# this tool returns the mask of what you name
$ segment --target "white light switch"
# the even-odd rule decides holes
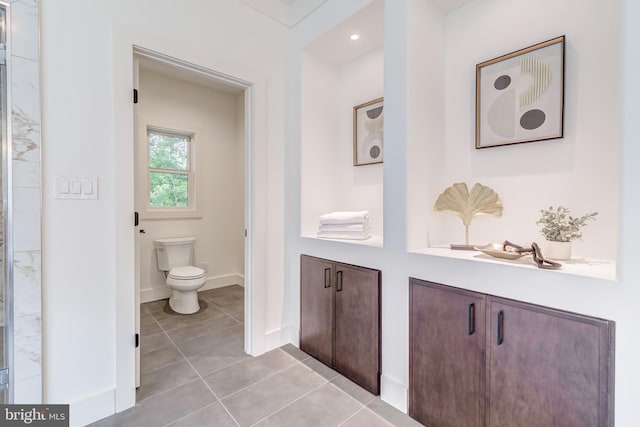
[[[77,195],[81,194],[81,191],[82,185],[79,179],[75,178],[74,178],[70,180],[71,193],[75,195]]]
[[[84,180],[82,183],[82,193],[85,195],[89,195],[93,194],[93,184],[92,182],[88,180]]]
[[[56,177],[55,181],[56,189],[56,196],[59,195],[65,195],[69,193],[69,180],[65,177]]]
[[[55,199],[62,199],[91,200],[98,198],[98,178],[75,177],[55,176]]]

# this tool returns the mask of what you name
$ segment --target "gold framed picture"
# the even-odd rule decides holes
[[[383,162],[383,141],[384,123],[383,98],[379,98],[357,106],[353,107],[353,162],[354,166],[381,163]]]
[[[476,65],[476,149],[562,138],[564,117],[564,77],[565,35],[510,53]]]

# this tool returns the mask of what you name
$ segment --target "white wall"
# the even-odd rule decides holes
[[[408,178],[406,183],[408,195],[407,204],[407,247],[413,249],[443,241],[445,232],[443,225],[443,216],[432,216],[433,204],[444,187],[445,166],[444,162],[445,138],[445,80],[446,72],[444,66],[436,66],[445,62],[445,28],[444,15],[434,0],[426,0],[412,3],[413,9],[408,21],[408,30],[412,36],[407,41],[407,79],[411,84],[407,94],[407,149],[410,154],[406,156],[407,174]]]
[[[160,238],[188,236],[196,237],[194,266],[202,266],[203,261],[208,263],[207,282],[203,289],[241,283],[244,272],[244,179],[244,169],[238,159],[244,159],[244,143],[243,134],[238,132],[245,126],[237,112],[243,111],[244,102],[237,94],[225,93],[200,85],[154,73],[143,69],[140,73],[137,117],[139,152],[147,149],[147,126],[156,127],[194,133],[195,154],[197,158],[196,170],[197,202],[202,206],[200,218],[144,219],[144,193],[148,189],[142,179],[137,180],[136,186],[138,211],[142,212],[139,228],[146,231],[140,235],[141,267],[141,303],[166,298],[169,294],[164,273],[158,270],[153,240]],[[146,165],[142,161],[137,165],[140,179],[146,174]]]
[[[44,400],[53,403],[71,403],[73,425],[81,425],[132,405],[134,401],[134,363],[132,339],[134,329],[133,258],[133,161],[132,52],[134,44],[214,70],[237,76],[252,84],[254,94],[255,206],[257,217],[250,230],[256,242],[254,261],[258,270],[265,272],[256,277],[257,317],[263,335],[257,337],[256,349],[266,350],[264,331],[280,331],[283,314],[283,207],[284,91],[286,79],[286,28],[235,0],[219,0],[215,2],[192,2],[101,0],[88,3],[71,0],[43,0],[42,5],[42,99],[44,123],[43,252],[45,295],[43,313],[46,326]],[[99,200],[90,202],[65,202],[52,199],[54,174],[74,176],[97,176],[99,180]]]
[[[503,218],[479,217],[473,220],[470,229],[471,244],[482,244],[509,240],[526,244],[544,239],[535,223],[542,208],[561,205],[568,206],[576,216],[593,211],[599,211],[597,219],[585,228],[583,241],[574,242],[574,255],[608,259],[616,259],[617,241],[619,148],[620,142],[620,89],[618,76],[620,65],[620,15],[618,2],[553,1],[515,2],[504,0],[474,1],[448,14],[445,18],[445,138],[440,140],[443,148],[435,151],[445,167],[440,192],[455,182],[467,182],[470,188],[476,181],[493,188],[500,196],[504,205]],[[565,135],[563,139],[477,150],[475,146],[475,64],[564,34],[566,35],[565,82]],[[464,238],[464,228],[459,218],[448,214],[435,214],[431,208],[435,199],[431,193],[414,191],[409,198],[430,197],[431,203],[422,215],[429,223],[428,229],[444,227],[440,242],[434,239],[431,244],[461,243]],[[429,181],[442,179],[437,170],[428,174]],[[411,37],[417,37],[429,43],[420,32],[412,32]],[[427,15],[421,18],[430,24],[435,17]],[[431,61],[431,50],[427,50],[424,61]],[[433,105],[433,99],[427,98],[423,104]],[[409,181],[425,177],[409,175]],[[431,151],[422,158],[426,161],[432,156]],[[420,75],[410,83],[421,83]],[[412,150],[408,158],[416,158]]]
[[[384,232],[383,225],[383,177],[384,163],[353,167],[353,107],[384,96],[384,48],[379,48],[341,66],[338,70],[338,98],[337,111],[338,118],[339,144],[337,155],[340,165],[334,170],[340,179],[335,191],[340,199],[341,210],[353,211],[362,210],[369,210],[370,214],[372,235],[382,236]]]
[[[355,58],[347,63],[335,65],[306,52],[302,53],[302,102],[301,121],[302,125],[301,142],[302,147],[301,160],[301,212],[302,218],[301,235],[313,236],[317,233],[319,215],[333,211],[369,210],[373,235],[383,236],[383,193],[382,189],[383,163],[353,167],[353,107],[384,96],[384,49],[380,48]]]
[[[615,383],[616,425],[632,427],[637,423],[635,398],[640,377],[636,302],[640,296],[635,244],[640,238],[637,186],[640,170],[633,164],[638,155],[636,126],[640,88],[636,80],[640,31],[634,24],[640,16],[640,6],[631,0],[622,0],[622,11],[617,2],[553,2],[553,12],[533,21],[539,26],[539,36],[529,42],[542,41],[564,33],[568,41],[567,61],[573,57],[574,69],[568,68],[567,139],[474,151],[473,127],[474,64],[529,44],[521,38],[538,35],[523,16],[535,13],[541,2],[513,2],[477,1],[444,19],[432,13],[435,5],[421,0],[396,0],[385,9],[385,134],[384,201],[385,231],[384,248],[371,248],[297,237],[296,212],[300,202],[295,184],[288,187],[287,208],[294,224],[287,227],[288,287],[291,291],[292,323],[298,325],[299,254],[304,253],[382,270],[382,399],[405,410],[408,379],[408,277],[414,277],[616,321],[616,362]],[[603,280],[535,269],[527,269],[405,252],[413,238],[404,226],[423,214],[414,212],[413,198],[430,196],[416,192],[421,183],[408,185],[413,169],[420,166],[410,163],[419,134],[426,129],[434,139],[442,131],[447,142],[460,150],[460,155],[445,145],[436,148],[440,161],[455,168],[446,171],[448,179],[480,178],[490,185],[508,180],[507,171],[529,185],[539,178],[547,185],[522,193],[523,201],[506,204],[511,210],[538,197],[558,197],[542,205],[564,202],[577,211],[592,209],[591,202],[599,199],[600,218],[585,231],[585,244],[601,244],[618,254],[618,280]],[[428,67],[430,58],[444,58],[447,64],[454,60],[443,48],[430,44],[428,39],[446,40],[445,48],[456,45],[470,56],[466,87],[450,95],[466,117],[456,121],[446,103],[446,127],[438,129],[416,126],[418,107],[428,111],[438,106],[418,103],[419,98],[429,99],[428,83],[414,81],[421,73],[412,66]],[[292,49],[299,48],[357,10],[357,5],[329,0],[312,18],[293,30],[296,41]],[[472,21],[486,18],[491,25],[505,15],[495,7],[503,5],[507,17],[519,7],[518,30],[493,37],[497,27]],[[292,145],[288,157],[288,182],[297,182],[299,149]],[[601,85],[607,70],[617,77],[621,69],[624,77],[619,88]],[[464,31],[466,43],[484,50],[476,53],[450,32],[451,24]],[[492,219],[472,224],[472,238],[494,239],[473,228],[488,224]],[[496,188],[509,201],[518,193],[516,185],[509,191]],[[549,180],[568,180],[560,189],[549,189]],[[297,120],[299,105],[292,101],[290,113]],[[537,238],[535,225],[525,233],[528,239]],[[492,156],[501,160],[497,172],[487,166],[495,164]],[[293,139],[299,126],[297,121],[289,127]],[[299,73],[293,63],[294,84],[299,84]],[[420,27],[420,22],[436,25],[430,30]],[[425,48],[422,61],[417,57],[420,46]],[[603,109],[602,120],[596,120],[598,109]],[[434,79],[444,79],[444,74],[433,73]],[[421,208],[431,210],[432,199]],[[606,150],[595,145],[605,140]],[[427,173],[422,179],[436,179]],[[531,224],[526,218],[516,222]],[[452,224],[457,234],[460,224]],[[447,78],[446,91],[453,79]],[[449,96],[438,91],[435,96]],[[542,164],[542,174],[535,163]],[[514,225],[513,234],[521,230]],[[617,167],[622,158],[622,171]]]

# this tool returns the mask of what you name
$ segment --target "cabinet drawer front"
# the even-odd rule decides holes
[[[448,287],[411,278],[409,316],[410,322],[409,401],[409,415],[427,426],[448,427],[484,427],[484,386],[485,304],[484,295]]]
[[[301,260],[300,341],[300,349],[324,363],[332,366],[333,358],[334,297],[333,268],[333,263],[318,258],[302,255]]]
[[[487,410],[488,426],[527,426],[606,427],[611,425],[610,390],[612,352],[613,322],[606,321],[498,298],[490,297],[488,301],[487,344],[488,383]]]

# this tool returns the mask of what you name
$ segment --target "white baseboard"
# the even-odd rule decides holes
[[[231,274],[227,275],[211,277],[207,277],[206,283],[198,292],[234,285],[239,285],[244,287],[244,276],[240,274]],[[164,286],[165,287],[141,289],[140,294],[140,302],[143,303],[165,299],[170,297],[170,291],[168,287]]]
[[[265,336],[265,340],[266,352],[282,346],[286,344],[298,342],[298,329],[292,326],[285,326],[285,327],[267,331]]]
[[[71,403],[70,404],[70,427],[82,427],[92,423],[115,413],[115,389],[110,389]]]
[[[407,413],[408,407],[407,401],[408,395],[408,391],[406,385],[393,378],[383,375],[381,375],[381,399],[402,412]]]

